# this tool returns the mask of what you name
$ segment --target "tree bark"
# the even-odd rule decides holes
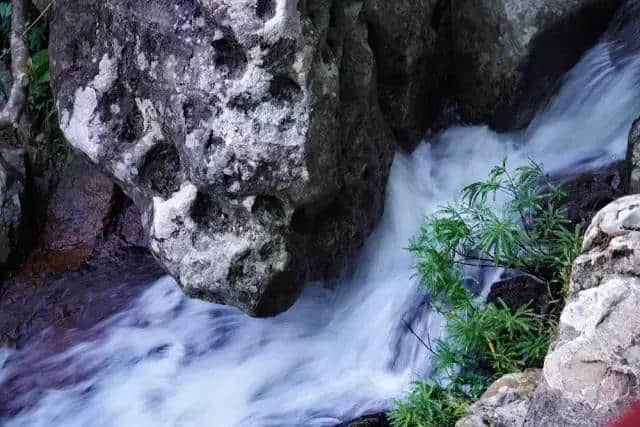
[[[17,124],[25,104],[26,98],[25,88],[28,84],[28,78],[26,74],[28,57],[29,57],[28,49],[25,37],[25,18],[27,6],[27,0],[13,0],[12,24],[11,31],[10,50],[12,62],[12,67],[13,83],[8,101],[0,113],[0,128],[5,128]]]

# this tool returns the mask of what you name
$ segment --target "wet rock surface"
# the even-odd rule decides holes
[[[9,280],[36,287],[41,286],[48,276],[75,270],[91,257],[112,256],[122,250],[135,247],[144,248],[146,244],[143,234],[139,214],[131,202],[112,181],[83,159],[77,156],[71,156],[69,161],[59,173],[58,181],[49,197],[47,206],[44,210],[44,223],[41,231],[32,234],[35,246],[24,262],[18,267],[5,272],[4,276]],[[29,202],[35,203],[32,197]]]
[[[88,328],[120,310],[130,303],[145,285],[162,275],[163,271],[144,250],[131,250],[125,254],[109,257],[97,257],[88,261],[74,271],[47,277],[41,286],[35,286],[31,283],[22,283],[9,280],[2,281],[0,288],[0,346],[20,347],[30,340],[46,337],[42,332],[80,328]]]
[[[596,215],[586,233],[581,255],[574,263],[567,304],[561,315],[557,338],[545,360],[542,377],[532,401],[525,426],[603,426],[640,395],[638,344],[640,337],[640,316],[637,308],[640,303],[640,275],[638,253],[640,245],[640,199],[637,195],[620,198],[607,206]]]
[[[592,170],[584,170],[577,173],[573,173],[552,177],[554,184],[561,188],[567,195],[566,203],[567,217],[573,224],[580,225],[586,230],[594,216],[603,208],[610,203],[625,195],[624,180],[626,166],[624,161],[616,161]]]
[[[537,313],[542,314],[548,314],[553,300],[552,290],[548,288],[547,283],[531,275],[521,274],[516,276],[499,281],[491,285],[491,289],[487,298],[487,302],[498,304],[503,303],[512,310],[516,310],[525,305],[532,309]]]
[[[0,346],[20,349],[28,348],[33,357],[20,357],[18,363],[11,364],[11,369],[4,370],[0,390],[0,424],[2,418],[16,413],[37,401],[46,390],[75,385],[92,372],[88,365],[87,372],[68,371],[49,357],[82,342],[98,338],[101,333],[100,324],[111,316],[127,308],[150,283],[161,276],[163,272],[149,254],[143,251],[130,251],[124,256],[91,260],[72,273],[49,277],[41,287],[5,282],[0,284]]]
[[[488,121],[499,130],[517,129],[526,125],[538,108],[552,93],[559,78],[577,62],[585,50],[592,46],[604,31],[620,3],[618,0],[558,0],[536,1],[506,0],[463,0],[451,5],[453,47],[456,81],[464,116],[473,121]]]
[[[443,1],[432,0],[400,1],[373,0],[364,2],[364,15],[368,24],[369,40],[376,58],[377,68],[378,95],[382,110],[399,144],[406,149],[412,149],[421,141],[436,116],[440,113],[442,97],[449,92],[448,72],[450,65],[450,33],[446,16],[447,8]]]

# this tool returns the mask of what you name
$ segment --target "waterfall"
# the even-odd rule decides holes
[[[411,155],[397,154],[392,168],[384,217],[366,244],[336,284],[311,284],[292,310],[272,319],[252,319],[232,308],[187,299],[169,276],[151,285],[129,308],[97,326],[94,334],[59,353],[34,358],[29,346],[16,353],[0,349],[0,383],[28,355],[34,361],[32,376],[42,375],[43,367],[78,379],[72,385],[34,396],[33,404],[4,421],[6,426],[60,426],[73,427],[96,426],[252,426],[330,426],[365,413],[386,409],[409,388],[410,382],[425,376],[429,367],[429,354],[407,328],[408,322],[419,335],[437,338],[441,319],[428,311],[428,300],[413,276],[411,255],[405,250],[409,238],[418,231],[424,217],[454,197],[465,184],[485,177],[490,168],[507,156],[511,167],[526,164],[528,157],[542,162],[548,171],[565,171],[594,166],[623,158],[630,124],[640,113],[640,59],[610,54],[622,41],[602,39],[566,77],[560,90],[525,131],[500,135],[483,126],[456,126],[426,141]],[[32,390],[21,390],[27,400]]]

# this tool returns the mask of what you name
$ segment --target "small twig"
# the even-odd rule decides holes
[[[413,329],[409,322],[408,322],[403,318],[402,320],[405,325],[412,335],[414,335],[425,348],[434,355],[436,354],[431,345],[430,338],[426,338],[429,340],[429,344],[426,343]]]
[[[24,31],[24,32],[23,36],[27,36],[25,35],[45,16],[48,11],[53,5],[55,2],[55,0],[51,0],[47,5],[41,12],[35,20],[31,23],[29,25]]]
[[[488,263],[490,264],[484,263],[476,263],[461,261],[453,261],[455,264],[472,267],[494,268],[503,268],[503,267],[494,263]]]
[[[25,28],[23,32],[22,37],[26,37],[26,36],[31,29],[43,18],[51,7],[55,4],[55,0],[51,0],[49,4],[45,7],[32,23],[31,23]],[[11,51],[7,51],[0,55],[0,60],[4,59]]]

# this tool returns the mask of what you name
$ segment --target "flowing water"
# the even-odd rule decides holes
[[[234,309],[187,299],[168,276],[151,285],[128,309],[105,321],[71,347],[52,354],[39,355],[29,346],[19,352],[0,350],[0,384],[23,360],[34,360],[32,376],[43,366],[54,367],[58,375],[77,378],[70,385],[33,396],[31,404],[4,420],[6,426],[156,426],[331,426],[361,414],[386,408],[407,389],[410,382],[427,374],[428,353],[406,327],[407,322],[422,336],[438,337],[441,319],[428,313],[428,301],[412,276],[412,260],[405,248],[410,237],[419,229],[423,217],[455,196],[466,183],[484,178],[490,167],[508,156],[511,167],[526,163],[529,157],[543,162],[548,171],[573,170],[623,158],[630,124],[640,113],[640,60],[610,54],[624,42],[609,39],[593,48],[566,78],[559,93],[524,132],[498,135],[484,127],[455,127],[422,144],[412,155],[397,154],[392,169],[384,218],[336,287],[313,284],[289,312],[272,319],[250,319]],[[24,389],[21,398],[28,400],[33,390]]]

